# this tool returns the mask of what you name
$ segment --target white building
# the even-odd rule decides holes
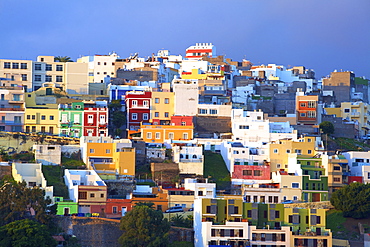
[[[248,105],[248,104],[251,100],[252,95],[256,94],[254,89],[255,85],[251,84],[252,85],[249,85],[241,87],[237,87],[232,90],[232,102],[234,103],[238,103],[246,105]]]
[[[192,174],[203,175],[203,167],[204,159],[202,146],[193,144],[190,142],[188,143],[180,144],[172,144],[173,159],[173,163],[174,162],[179,164],[179,169],[181,174]]]
[[[53,186],[47,186],[47,182],[45,178],[44,177],[42,170],[42,164],[40,163],[13,163],[12,166],[12,175],[15,181],[20,182],[26,181],[28,187],[32,188],[34,187],[38,187],[44,190],[45,190],[45,198],[50,197],[48,198],[53,199]]]
[[[347,152],[343,153],[343,154],[348,161],[348,164],[350,168],[351,175],[354,176],[362,176],[363,178],[363,182],[365,183],[369,183],[370,181],[370,151],[366,152],[358,152],[350,151],[352,152]]]
[[[216,184],[214,183],[208,183],[208,179],[206,179],[205,183],[203,182],[198,182],[197,179],[186,178],[185,180],[184,178],[184,189],[186,190],[190,190],[194,191],[194,197],[195,199],[202,198],[215,198],[216,196]]]
[[[198,104],[198,116],[215,116],[230,117],[231,115],[232,105],[230,104],[219,105],[213,104]]]
[[[198,88],[198,80],[183,80],[175,79],[171,82],[174,94],[174,115],[194,116],[197,114],[199,97]]]
[[[196,43],[195,45],[191,46],[186,49],[186,58],[191,59],[198,59],[202,58],[202,56],[216,57],[216,47],[211,43]]]
[[[107,55],[84,56],[78,59],[77,58],[77,63],[88,63],[89,81],[91,83],[103,83],[105,77],[114,77],[116,76],[115,65],[116,59],[120,57],[114,52],[111,53]]]
[[[33,149],[35,152],[35,156],[36,162],[41,163],[43,164],[41,165],[61,165],[61,146],[59,145],[35,145],[37,144],[33,145]]]

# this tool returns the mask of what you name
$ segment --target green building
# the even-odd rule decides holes
[[[62,197],[54,197],[55,204],[57,204],[57,211],[56,215],[68,215],[77,214],[78,212],[78,204],[77,202],[73,202],[73,200],[65,199]]]

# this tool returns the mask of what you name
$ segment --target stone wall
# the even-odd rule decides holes
[[[107,246],[112,247],[120,246],[118,242],[119,237],[124,233],[119,229],[120,225],[120,220],[107,219],[103,218],[85,217],[71,217],[61,216],[54,219],[56,225],[62,229],[64,233],[71,235],[75,235],[79,241],[80,247],[103,247]],[[194,242],[194,236],[193,229],[176,227],[171,227],[170,232],[170,242],[181,241]]]

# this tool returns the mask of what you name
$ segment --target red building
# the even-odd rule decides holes
[[[199,59],[203,57],[201,56],[216,57],[216,47],[211,43],[196,43],[196,45],[194,46],[190,46],[190,47],[186,49],[186,58],[194,58]]]
[[[145,123],[149,123],[150,115],[150,109],[152,93],[151,92],[143,91],[132,91],[126,93],[126,97],[125,102],[126,100],[127,116],[127,129],[132,130],[139,130],[140,128],[140,124],[141,122]]]
[[[108,109],[107,104],[96,104],[96,102],[88,103],[90,102],[84,103],[83,124],[84,122],[83,131],[83,136],[101,136],[105,137],[108,136]]]
[[[152,125],[163,125],[182,126],[192,126],[193,124],[193,116],[171,116],[171,118],[172,119],[168,120],[152,119]]]
[[[363,182],[363,177],[361,176],[348,176],[348,184],[350,184],[354,182],[364,183]]]
[[[106,204],[106,214],[107,218],[115,218],[124,216],[126,212],[131,211],[132,207],[132,199],[118,199],[108,198]]]
[[[232,179],[238,179],[257,180],[269,180],[270,178],[270,166],[266,165],[234,165],[234,171],[232,174]]]
[[[316,95],[304,95],[303,92],[298,92],[296,96],[296,112],[297,120],[300,124],[304,124],[311,125],[317,124],[317,112],[318,96]]]

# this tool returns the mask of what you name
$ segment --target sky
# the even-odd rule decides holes
[[[370,78],[370,0],[364,0],[206,0],[131,0],[88,0],[0,0],[0,59],[28,59],[35,60],[38,55],[70,56],[74,60],[81,56],[98,54],[103,55],[114,51],[123,58],[137,52],[141,57],[149,56],[161,49],[166,49],[175,55],[185,55],[186,48],[197,43],[212,43],[216,46],[218,55],[224,55],[234,61],[249,60],[256,65],[273,63],[286,66],[302,66],[315,70],[317,79],[329,75],[333,70],[354,71],[355,75]]]

